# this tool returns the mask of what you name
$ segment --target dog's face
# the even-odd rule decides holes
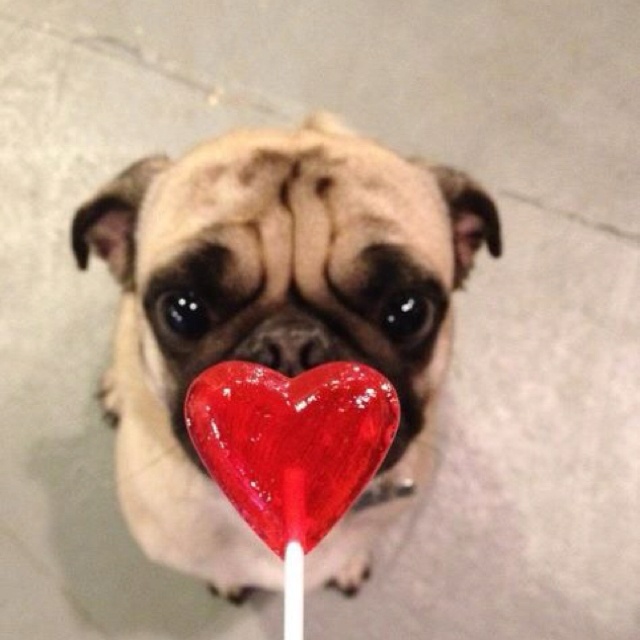
[[[256,131],[235,133],[199,147],[178,162],[154,157],[131,166],[78,212],[74,227],[74,247],[81,267],[86,265],[90,247],[104,257],[128,294],[135,295],[139,305],[138,338],[149,380],[171,413],[174,432],[195,463],[196,458],[186,433],[182,410],[184,395],[195,375],[216,361],[236,359],[259,362],[290,376],[321,363],[340,359],[364,362],[383,372],[398,389],[403,415],[398,437],[383,467],[392,467],[424,424],[425,408],[441,381],[446,366],[450,337],[450,295],[471,267],[474,251],[486,240],[495,256],[501,251],[497,216],[492,201],[462,173],[410,163],[373,143],[347,133],[306,128],[293,132]]]

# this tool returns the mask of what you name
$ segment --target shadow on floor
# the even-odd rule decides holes
[[[30,472],[45,489],[49,500],[50,528],[53,543],[66,577],[65,593],[70,605],[83,622],[110,636],[128,635],[144,630],[163,637],[190,638],[207,628],[218,637],[247,612],[214,598],[201,583],[149,562],[129,535],[118,508],[113,477],[113,432],[101,422],[96,401],[88,400],[82,412],[86,419],[87,429],[81,436],[43,439],[34,447],[30,463]]]

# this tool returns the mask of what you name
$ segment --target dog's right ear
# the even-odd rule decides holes
[[[132,285],[135,250],[134,237],[138,211],[149,187],[156,177],[170,165],[170,160],[165,156],[152,156],[135,162],[103,187],[96,195],[77,210],[73,222],[71,236],[73,250],[79,268],[86,269],[92,251],[106,261],[114,277],[126,288]]]

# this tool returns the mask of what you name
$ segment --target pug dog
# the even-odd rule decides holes
[[[461,171],[403,157],[351,131],[324,113],[291,130],[238,130],[196,147],[179,160],[157,155],[140,160],[123,171],[77,211],[72,228],[72,245],[79,268],[86,269],[91,252],[103,259],[122,289],[114,341],[113,360],[102,381],[105,410],[117,417],[116,466],[118,498],[130,531],[150,559],[206,581],[217,593],[239,602],[253,589],[280,590],[283,586],[282,564],[241,519],[213,481],[205,473],[186,431],[182,403],[191,381],[204,369],[223,360],[243,360],[263,364],[290,377],[327,361],[357,361],[376,368],[392,381],[398,393],[402,415],[398,434],[378,474],[356,504],[306,559],[305,587],[332,584],[352,595],[368,577],[375,540],[414,504],[433,472],[434,411],[452,347],[453,293],[463,284],[482,245],[496,258],[501,252],[500,226],[495,203],[478,184]]]

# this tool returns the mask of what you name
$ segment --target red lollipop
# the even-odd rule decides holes
[[[399,403],[391,383],[376,371],[362,364],[342,362],[325,364],[291,379],[263,366],[242,362],[225,362],[207,369],[192,383],[185,401],[187,424],[192,441],[206,469],[249,525],[275,553],[283,558],[288,542],[298,541],[306,554],[315,547],[353,503],[380,466],[393,440],[399,420]]]

